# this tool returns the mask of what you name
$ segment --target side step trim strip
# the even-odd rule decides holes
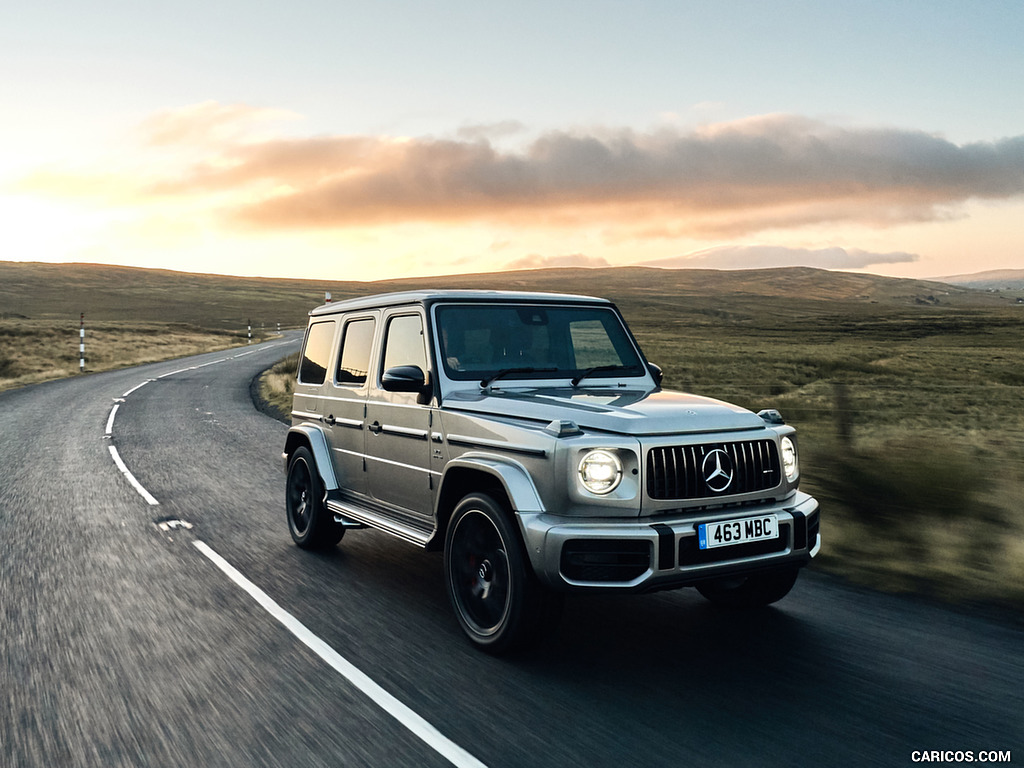
[[[391,534],[425,549],[432,536],[433,531],[397,522],[361,507],[356,507],[334,499],[327,499],[327,509],[334,514],[336,521],[344,525],[354,523],[375,528]]]

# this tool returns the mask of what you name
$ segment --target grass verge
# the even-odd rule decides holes
[[[256,389],[262,410],[272,416],[286,423],[291,423],[292,399],[297,372],[299,353],[295,352],[279,361],[260,375]]]
[[[248,344],[247,334],[207,329],[180,323],[136,323],[108,321],[89,324],[86,329],[85,346],[86,372],[98,372],[218,350]],[[63,321],[16,319],[0,320],[0,391],[79,374],[79,325]],[[262,334],[254,334],[253,342],[264,340]]]

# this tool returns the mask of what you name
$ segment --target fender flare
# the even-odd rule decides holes
[[[445,487],[445,482],[452,470],[467,469],[482,472],[496,478],[503,487],[514,512],[542,513],[546,510],[529,472],[522,465],[512,460],[495,458],[491,456],[479,456],[465,455],[457,459],[451,461],[446,465],[444,475],[441,480],[441,489]]]
[[[300,424],[289,429],[288,436],[286,440],[286,457],[290,455],[296,445],[303,443],[307,444],[312,453],[326,493],[339,489],[339,483],[335,473],[331,456],[331,451],[325,434],[319,427],[309,424]]]

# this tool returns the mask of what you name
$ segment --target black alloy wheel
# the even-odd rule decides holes
[[[324,502],[324,491],[312,454],[306,447],[299,447],[294,451],[289,464],[286,491],[286,506],[289,528],[292,538],[299,547],[306,549],[324,549],[336,545],[344,535],[345,529],[334,521]]]
[[[471,494],[463,499],[454,511],[447,530],[445,552],[445,571],[448,593],[460,625],[469,639],[481,649],[497,655],[527,646],[541,639],[554,624],[561,605],[561,597],[545,589],[533,574],[518,533],[510,520],[511,514],[488,494]]]

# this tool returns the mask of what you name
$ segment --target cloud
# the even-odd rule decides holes
[[[948,217],[952,208],[974,198],[999,199],[1024,194],[1024,137],[960,146],[930,134],[892,129],[845,129],[799,117],[782,115],[748,119],[684,133],[668,129],[646,134],[625,130],[601,136],[563,132],[548,133],[518,152],[500,152],[486,141],[341,137],[275,142],[245,147],[178,180],[179,190],[262,181],[276,184],[279,192],[235,210],[236,220],[260,227],[319,227],[406,221],[524,220],[576,226],[585,221],[632,222],[641,236],[646,225],[667,226],[680,233],[746,234],[774,227],[845,221],[883,225]]]
[[[145,143],[154,146],[163,146],[187,144],[206,144],[214,142],[236,140],[247,133],[258,124],[298,119],[298,115],[287,111],[254,107],[243,104],[222,104],[212,100],[179,108],[160,111],[145,119],[138,127],[138,132]]]
[[[601,227],[607,241],[749,236],[767,230],[836,223],[854,223],[881,226],[942,220],[961,215],[964,204],[975,199],[1004,200],[1024,194],[1024,136],[959,145],[933,134],[890,128],[847,128],[793,115],[766,115],[688,130],[672,126],[645,133],[631,130],[553,131],[505,150],[493,142],[524,129],[517,122],[462,126],[454,139],[345,135],[254,139],[252,129],[291,114],[246,106],[208,102],[153,115],[139,129],[151,153],[189,147],[189,160],[142,156],[134,175],[117,170],[140,204],[174,197],[202,201],[223,226],[247,229],[319,229],[423,223],[477,223],[539,228]],[[49,170],[28,183],[37,192],[72,194],[90,188],[90,179],[74,184],[75,171]]]
[[[675,269],[750,269],[797,266],[815,267],[826,269],[857,269],[882,264],[911,263],[919,260],[919,255],[903,252],[875,253],[858,249],[846,249],[839,247],[819,249],[804,249],[775,246],[722,246],[708,249],[673,258],[644,262],[639,265]]]
[[[579,267],[588,268],[595,268],[611,266],[607,260],[601,257],[593,257],[578,253],[574,254],[555,256],[542,256],[538,254],[530,254],[526,256],[512,261],[504,265],[501,269],[508,270]]]

